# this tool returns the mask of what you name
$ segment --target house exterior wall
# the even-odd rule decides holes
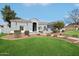
[[[37,26],[41,28],[37,30],[41,31],[44,31],[44,27],[48,28],[47,27],[47,25],[41,25]]]
[[[32,32],[32,23],[17,23],[19,22],[15,23],[17,22],[12,22],[11,25],[11,30],[20,30],[20,26],[22,26],[24,30],[30,30],[28,31]]]
[[[0,33],[11,33],[10,32],[11,29],[8,27],[7,23],[6,25],[3,26],[5,27],[0,28],[0,32],[1,31]]]
[[[2,31],[0,27],[0,29],[0,34]]]
[[[23,26],[25,30],[26,26],[25,28],[26,24],[27,23],[21,23],[15,22],[11,22],[11,30],[20,30],[20,26]]]
[[[6,25],[4,25],[4,28],[2,28],[1,27],[0,32],[5,33],[10,33],[12,31],[16,30],[20,30],[20,26],[22,26],[24,30],[27,30],[31,33],[33,33],[33,25],[34,21],[37,25],[37,31],[34,32],[35,33],[39,33],[39,31],[43,31],[43,32],[47,33],[48,30],[47,25],[48,24],[40,24],[39,25],[40,21],[36,19],[32,19],[32,20],[29,21],[31,22],[21,22],[15,21],[11,21],[11,27],[10,28]],[[45,26],[47,29],[46,31],[44,28]],[[40,29],[38,28],[41,27]]]

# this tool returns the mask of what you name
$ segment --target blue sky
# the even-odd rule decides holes
[[[36,4],[30,3],[23,3],[25,4],[21,3],[14,3],[10,4],[11,3],[7,4],[11,6],[11,10],[12,9],[16,12],[18,17],[20,17],[24,19],[37,18],[41,20],[41,21],[45,21],[49,22],[54,21],[60,21],[64,20],[66,24],[68,22],[67,18],[66,21],[64,18],[68,16],[68,12],[69,12],[74,9],[79,8],[79,4],[72,4],[62,3],[58,4],[52,3],[53,4],[49,3],[39,3],[41,4],[35,3]],[[0,24],[4,23],[2,17],[1,12],[0,15]],[[0,3],[0,10],[6,5],[1,3]]]

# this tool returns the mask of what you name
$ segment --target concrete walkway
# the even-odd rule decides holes
[[[71,41],[73,43],[79,43],[79,38],[71,37],[67,37],[67,40]]]
[[[79,38],[78,38],[67,36],[63,35],[65,36],[61,35],[56,36],[62,38],[66,39],[66,41],[68,41],[72,43],[78,43],[79,45]]]

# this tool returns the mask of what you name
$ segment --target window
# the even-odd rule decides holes
[[[16,24],[17,26],[17,21]]]
[[[23,26],[20,26],[20,30],[23,30]]]
[[[0,26],[1,27],[3,28],[5,26]]]
[[[41,26],[37,28],[39,29],[37,30],[41,30]]]
[[[47,27],[45,26],[44,25],[44,30],[48,31],[47,30]]]

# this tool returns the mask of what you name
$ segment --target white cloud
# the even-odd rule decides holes
[[[23,3],[25,4],[21,4],[28,7],[37,5],[46,6],[47,6],[51,3]]]

